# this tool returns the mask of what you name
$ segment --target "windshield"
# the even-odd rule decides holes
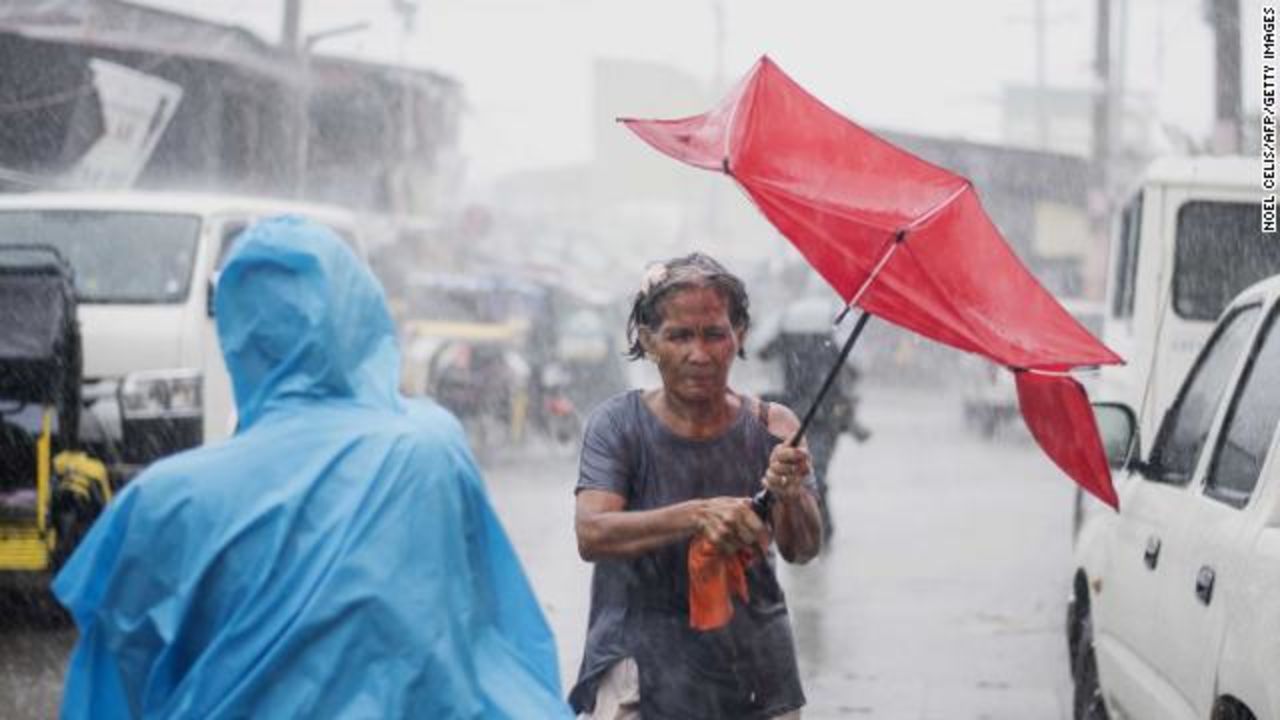
[[[53,246],[72,265],[78,301],[90,303],[181,303],[188,295],[197,247],[200,220],[197,216],[135,212],[67,210],[0,211],[0,244],[38,244]]]
[[[1215,320],[1234,296],[1255,282],[1280,272],[1280,243],[1259,231],[1259,204],[1195,201],[1184,204],[1178,213],[1174,286],[1174,306],[1177,314],[1186,319],[1210,321]]]

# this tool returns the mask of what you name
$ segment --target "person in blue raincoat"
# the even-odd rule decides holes
[[[399,360],[394,331],[380,285],[332,231],[297,217],[281,217],[253,225],[239,240],[218,282],[215,305],[219,336],[233,383],[240,425],[231,440],[173,456],[152,466],[117,497],[55,580],[54,590],[81,631],[66,677],[63,718],[351,717],[356,718],[569,717],[560,695],[554,640],[518,561],[488,499],[458,423],[437,405],[407,401],[398,394]]]

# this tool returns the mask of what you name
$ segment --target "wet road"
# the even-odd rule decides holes
[[[958,400],[943,393],[916,390],[869,392],[864,404],[865,419],[877,435],[866,445],[842,444],[833,463],[833,507],[838,529],[829,554],[809,566],[783,569],[809,702],[805,718],[887,718],[907,720],[1050,720],[1069,717],[1069,684],[1061,629],[1067,589],[1071,487],[1022,433],[1010,432],[989,442],[962,427]],[[576,673],[584,634],[590,567],[577,558],[572,533],[572,489],[576,458],[547,449],[524,458],[499,460],[487,475],[491,492],[520,552],[559,641],[562,677],[567,688]],[[68,629],[39,625],[28,612],[0,620],[0,719],[47,718],[56,715],[60,679],[73,635]]]
[[[7,720],[43,719],[56,717],[63,674],[68,654],[74,641],[74,630],[47,610],[31,600],[30,595],[9,593],[0,599],[0,718]]]
[[[931,391],[869,392],[863,414],[876,435],[864,446],[845,439],[834,458],[832,498],[837,530],[828,555],[807,566],[783,568],[808,700],[804,718],[888,718],[896,720],[1052,720],[1069,718],[1069,681],[1062,627],[1068,587],[1071,487],[1019,427],[987,442],[962,426],[959,399]],[[558,639],[565,687],[571,685],[582,654],[590,567],[576,560],[570,496],[575,470],[562,460],[493,472],[490,479],[494,497],[521,552]]]

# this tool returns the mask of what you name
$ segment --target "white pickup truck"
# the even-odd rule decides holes
[[[1133,720],[1243,720],[1280,718],[1280,446],[1276,433],[1280,410],[1280,276],[1248,288],[1228,306],[1175,394],[1153,437],[1145,437],[1133,408],[1118,403],[1097,405],[1099,426],[1115,476],[1121,511],[1091,513],[1079,531],[1074,554],[1075,576],[1068,631],[1073,661],[1076,718],[1129,718]]]
[[[301,214],[329,225],[365,256],[352,214],[334,207],[230,196],[139,192],[97,193],[65,192],[0,196],[0,244],[45,245],[57,250],[73,268],[83,346],[84,398],[88,406],[82,417],[81,438],[104,446],[98,454],[125,468],[142,466],[158,457],[228,435],[234,423],[230,384],[219,348],[211,310],[211,293],[216,273],[235,237],[255,219],[282,213]]]

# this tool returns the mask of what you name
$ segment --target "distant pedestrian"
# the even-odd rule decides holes
[[[763,360],[780,362],[784,388],[778,399],[802,413],[808,411],[832,368],[840,361],[840,349],[833,340],[830,322],[829,303],[802,299],[784,310],[780,330],[761,347],[758,356]],[[858,443],[870,439],[871,431],[860,422],[857,415],[858,399],[855,388],[860,373],[848,363],[841,366],[828,393],[816,409],[806,434],[819,494],[824,530],[824,544],[829,540],[835,528],[829,505],[830,465],[841,433],[848,432]],[[788,318],[817,311],[821,327],[788,326]]]
[[[240,426],[232,439],[165,459],[145,471],[111,504],[55,581],[54,590],[73,615],[81,632],[65,682],[63,718],[568,718],[560,693],[554,641],[505,533],[495,517],[457,421],[437,406],[409,402],[398,394],[399,360],[393,327],[381,289],[369,271],[332,231],[296,217],[259,222],[240,237],[219,279],[215,299],[219,336],[234,388]]]
[[[576,494],[576,531],[581,557],[595,563],[585,655],[570,701],[574,709],[593,718],[729,718],[749,720],[796,716],[804,702],[786,604],[775,573],[773,543],[786,561],[804,564],[818,553],[822,526],[807,451],[781,442],[799,427],[789,408],[739,394],[728,386],[729,370],[749,328],[748,296],[740,280],[711,258],[697,253],[651,266],[633,305],[627,331],[633,359],[651,359],[662,377],[662,387],[619,394],[596,409],[586,427]],[[724,571],[730,587],[744,594],[719,617],[724,627],[707,631],[696,629],[689,567],[704,547],[734,569]],[[748,498],[764,485],[776,498],[767,524],[754,513]],[[744,566],[733,564],[752,554],[760,558]]]

